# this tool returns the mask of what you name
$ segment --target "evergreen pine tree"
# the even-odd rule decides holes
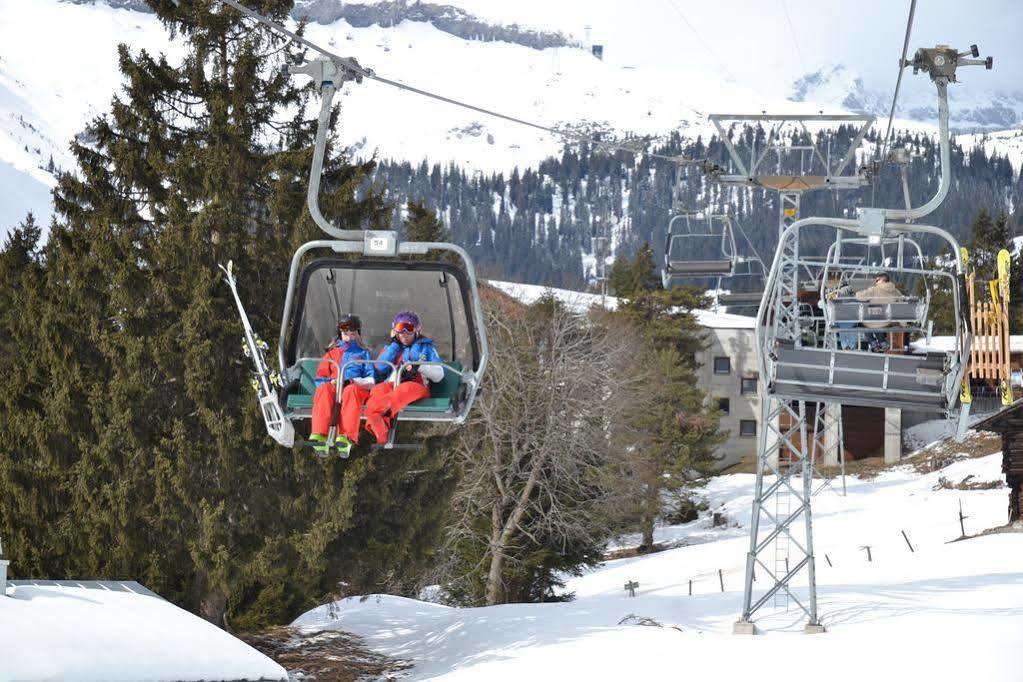
[[[648,242],[644,242],[631,260],[621,259],[616,259],[609,274],[609,288],[615,295],[623,297],[630,297],[640,293],[654,291],[661,288],[661,283],[654,259],[653,249]]]
[[[19,560],[11,567],[12,575],[34,575],[49,561],[62,561],[52,556],[52,549],[58,546],[48,525],[60,513],[67,492],[62,483],[62,470],[46,446],[44,395],[50,386],[41,345],[47,333],[44,288],[46,274],[40,245],[41,231],[31,212],[22,224],[9,233],[0,250],[0,368],[9,388],[0,393],[0,409],[4,425],[0,431],[0,489],[4,492],[0,506],[0,535],[4,540],[7,554]]]
[[[702,302],[693,289],[675,289],[666,291],[639,292],[621,305],[615,314],[637,338],[633,372],[649,378],[644,392],[630,400],[630,408],[614,430],[617,450],[624,453],[621,464],[623,483],[633,486],[626,518],[642,532],[641,551],[652,549],[654,523],[660,514],[665,493],[683,490],[694,473],[707,472],[713,462],[713,450],[723,439],[717,432],[718,420],[714,411],[704,404],[705,395],[697,384],[692,359],[703,344],[702,332],[693,316],[686,311]]]
[[[362,592],[386,584],[411,585],[439,525],[438,478],[416,479],[405,462],[371,453],[348,461],[322,461],[298,450],[289,453],[269,443],[247,379],[236,312],[216,265],[234,259],[253,325],[264,333],[277,327],[292,250],[318,235],[304,207],[314,121],[305,108],[311,92],[293,87],[283,69],[294,50],[277,36],[246,24],[231,8],[164,1],[153,6],[162,21],[186,40],[187,52],[181,65],[121,46],[119,56],[125,91],[73,146],[79,173],[61,175],[54,199],[61,219],[51,230],[44,260],[32,254],[33,228],[27,227],[5,251],[3,296],[19,295],[16,282],[32,276],[43,282],[39,299],[14,302],[10,310],[32,310],[37,333],[4,315],[4,344],[33,387],[15,429],[0,440],[12,479],[35,467],[18,504],[2,506],[0,532],[13,530],[12,559],[38,577],[134,578],[216,623],[245,627],[288,620],[334,591],[341,580]],[[328,154],[321,207],[336,225],[386,227],[388,210],[376,192],[353,195],[364,184],[373,164],[352,165]],[[260,9],[273,19],[285,20],[291,1],[267,0]]]

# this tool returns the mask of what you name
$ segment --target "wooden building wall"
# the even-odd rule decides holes
[[[1000,423],[1003,449],[1002,470],[1005,474],[1009,490],[1009,496],[1008,519],[1010,523],[1020,520],[1020,513],[1023,506],[1023,415],[1017,411]]]
[[[884,436],[885,416],[884,409],[844,405],[842,409],[842,421],[846,462],[860,460],[871,457],[884,457]],[[807,430],[808,440],[813,438],[813,427],[815,423],[815,405],[809,402],[806,406]],[[790,422],[787,414],[781,414],[780,425],[783,432],[789,427]],[[791,462],[793,458],[787,446],[782,453],[782,462]],[[795,444],[799,445],[799,437],[796,433],[792,439]],[[818,462],[822,459],[824,453],[820,452],[816,454]]]

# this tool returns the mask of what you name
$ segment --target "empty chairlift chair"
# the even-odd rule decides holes
[[[717,285],[718,292],[722,292],[727,289],[727,293],[717,293],[717,303],[730,309],[747,308],[754,308],[759,306],[763,297],[763,287],[766,280],[766,271],[761,260],[754,256],[739,259],[731,276],[719,278]]]
[[[673,217],[669,223],[665,249],[665,262],[662,277],[665,288],[681,284],[686,280],[730,276],[735,272],[736,250],[729,217],[725,215],[709,215],[705,218],[694,214],[684,213]]]

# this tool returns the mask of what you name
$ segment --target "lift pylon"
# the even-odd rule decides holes
[[[913,61],[902,64],[928,72],[937,89],[942,178],[935,196],[920,207],[899,209],[860,209],[857,219],[829,218],[798,219],[798,204],[782,199],[781,234],[756,323],[758,363],[764,388],[761,405],[762,424],[758,447],[757,471],[746,566],[742,614],[733,631],[737,634],[754,634],[753,616],[773,597],[782,592],[807,615],[806,633],[825,631],[818,615],[811,501],[813,465],[807,430],[807,403],[860,404],[939,411],[949,416],[959,398],[959,387],[965,377],[971,337],[969,319],[962,304],[963,268],[958,258],[948,272],[932,272],[900,262],[897,271],[950,278],[956,305],[956,349],[945,355],[910,356],[871,353],[835,348],[837,334],[825,334],[823,347],[807,342],[807,327],[818,322],[805,314],[799,300],[801,270],[815,273],[822,283],[828,259],[816,260],[800,251],[800,233],[810,228],[834,229],[838,245],[846,233],[874,245],[916,234],[943,239],[954,253],[959,253],[958,243],[948,232],[936,227],[911,223],[933,211],[946,196],[950,183],[950,143],[948,127],[947,84],[955,81],[954,61],[962,55],[942,45],[932,50],[919,50]],[[781,538],[797,553],[779,571],[777,559],[773,571],[766,563],[767,549]],[[723,180],[767,187],[773,183],[783,193],[789,190],[773,180],[758,183],[752,172],[739,165],[745,178],[725,175]],[[791,503],[786,514],[771,513],[769,503],[780,494],[788,494]],[[794,593],[793,585],[806,568],[806,603]],[[757,585],[766,590],[754,596],[754,572],[768,577]],[[969,412],[965,398],[959,416],[961,429]],[[863,185],[869,175],[864,172],[856,180]],[[774,482],[766,485],[765,474],[774,474]],[[772,524],[761,534],[760,523]],[[802,520],[803,534],[797,531]]]

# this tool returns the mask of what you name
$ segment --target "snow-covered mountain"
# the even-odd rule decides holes
[[[664,64],[642,62],[635,66],[593,56],[585,39],[567,30],[563,7],[551,7],[551,28],[512,23],[517,7],[474,0],[449,0],[454,5],[391,1],[352,4],[329,0],[298,0],[294,14],[312,19],[306,36],[339,54],[356,57],[377,74],[540,124],[583,131],[660,138],[675,130],[692,137],[712,134],[705,115],[712,111],[832,113],[885,110],[885,99],[847,67],[832,67],[799,79],[791,95],[722,76],[722,68],[704,60],[666,59]],[[50,209],[47,193],[54,182],[52,169],[74,167],[66,145],[93,117],[106,110],[120,83],[115,54],[118,42],[179,58],[181,50],[141,0],[0,0],[0,233],[21,220],[30,208],[46,223]],[[485,173],[535,165],[562,148],[561,137],[431,100],[374,82],[345,86],[340,136],[356,155],[456,165]],[[957,123],[1011,121],[1022,106],[1011,92],[1000,99],[981,100],[973,82],[954,97],[970,105],[954,108]],[[927,101],[908,102],[898,126],[932,130],[931,125],[910,119],[926,119]],[[600,40],[620,50],[606,28]],[[993,135],[987,142],[998,149],[1004,136]],[[678,50],[666,45],[666,56]]]
[[[800,102],[828,102],[857,113],[867,113],[879,116],[887,114],[887,103],[881,93],[867,89],[861,76],[855,71],[841,64],[836,64],[802,76],[793,83],[790,100]]]
[[[825,103],[861,113],[868,113],[887,118],[891,104],[891,96],[866,86],[864,80],[854,69],[842,64],[834,64],[803,76],[793,83],[790,97],[793,101]],[[950,112],[950,125],[954,130],[966,133],[1008,129],[1023,122],[1023,90],[979,90],[964,84],[949,88]],[[900,118],[927,123],[935,121],[937,114],[937,104],[932,90],[926,89],[900,95],[896,113]]]

